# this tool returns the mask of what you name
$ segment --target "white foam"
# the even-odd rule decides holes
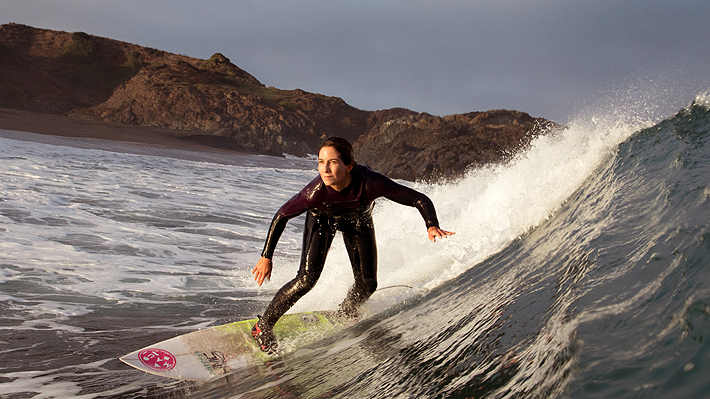
[[[397,301],[431,289],[454,278],[509,245],[513,240],[529,231],[551,216],[595,171],[603,161],[611,157],[618,144],[640,129],[649,126],[651,121],[638,117],[635,109],[628,118],[621,118],[616,108],[611,118],[579,118],[566,129],[536,138],[529,148],[507,163],[471,170],[459,183],[440,185],[416,184],[415,188],[429,195],[436,205],[442,229],[457,232],[454,236],[432,243],[427,240],[425,225],[416,210],[387,201],[378,202],[374,216],[377,236],[379,260],[378,281],[380,287],[405,284],[415,288],[406,292],[390,292],[373,295],[366,307],[375,313]],[[341,240],[335,239],[325,270],[317,286],[293,307],[293,312],[326,307],[332,309],[341,301],[353,281],[349,263]],[[273,281],[278,285],[288,280],[279,276]]]
[[[81,394],[84,389],[76,379],[77,370],[81,370],[83,376],[94,374],[111,373],[101,367],[106,363],[114,359],[106,359],[82,365],[73,365],[58,369],[43,371],[28,371],[4,373],[2,376],[12,381],[0,383],[0,394],[22,394],[33,393],[32,398],[40,399],[61,398],[71,398],[88,399],[110,395],[120,395],[141,389],[143,382],[139,380],[114,388],[102,387],[106,390],[99,392]]]

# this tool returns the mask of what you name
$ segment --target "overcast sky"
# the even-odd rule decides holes
[[[341,98],[358,109],[371,110],[399,107],[441,115],[501,108],[520,110],[565,124],[586,107],[621,101],[649,102],[668,116],[710,89],[710,0],[548,0],[392,1],[324,0],[244,1],[124,0],[118,1],[76,0],[1,0],[0,23],[16,22],[36,27],[71,32],[80,31],[206,60],[218,51],[266,85],[284,89],[299,89]]]

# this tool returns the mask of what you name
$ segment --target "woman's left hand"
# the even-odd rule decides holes
[[[441,238],[445,238],[451,235],[453,235],[456,233],[452,232],[443,230],[438,227],[434,226],[428,228],[428,237],[430,241],[435,242],[437,237]]]

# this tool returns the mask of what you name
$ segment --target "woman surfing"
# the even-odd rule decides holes
[[[277,344],[273,331],[274,326],[280,317],[294,305],[299,299],[313,288],[322,272],[328,251],[336,231],[341,231],[352,266],[355,281],[338,310],[344,317],[356,318],[359,313],[358,309],[377,289],[377,252],[372,214],[375,198],[384,197],[403,205],[417,207],[426,224],[428,237],[433,243],[437,238],[444,238],[455,233],[440,229],[433,202],[425,195],[395,182],[383,175],[355,162],[351,144],[347,140],[332,136],[321,144],[318,154],[318,176],[280,208],[272,220],[261,257],[252,271],[259,287],[270,278],[273,266],[272,258],[277,243],[289,220],[306,212],[301,261],[297,276],[279,290],[252,330],[252,334],[262,350],[271,353],[276,350]]]

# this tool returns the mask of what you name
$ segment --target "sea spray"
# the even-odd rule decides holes
[[[379,257],[378,280],[381,286],[402,284],[414,286],[413,290],[398,294],[398,300],[428,291],[454,278],[507,246],[514,240],[551,216],[559,206],[593,174],[604,160],[612,156],[618,144],[640,128],[648,125],[650,121],[639,121],[636,116],[630,116],[627,123],[621,123],[616,106],[612,112],[614,117],[600,117],[571,123],[569,127],[550,131],[536,138],[529,147],[505,163],[473,169],[457,182],[444,184],[413,184],[414,188],[427,194],[434,201],[442,229],[457,232],[454,236],[431,243],[427,239],[425,227],[417,211],[383,199],[378,200],[374,213]],[[326,266],[317,286],[294,306],[293,312],[326,307],[335,308],[353,282],[348,259],[341,240],[335,239]],[[379,312],[393,300],[383,293],[374,297],[366,304],[371,312]]]

